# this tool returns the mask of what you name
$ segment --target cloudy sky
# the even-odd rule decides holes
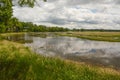
[[[38,24],[46,25],[51,26],[60,26],[70,28],[76,28],[93,29],[115,29],[120,30],[120,0],[49,0],[46,2],[41,1],[43,0],[37,0],[37,2],[34,8],[30,8],[26,6],[27,7],[19,7],[16,3],[17,0],[15,0],[14,3],[16,6],[13,7],[13,11],[14,11],[13,15],[19,19],[20,21],[31,22]]]

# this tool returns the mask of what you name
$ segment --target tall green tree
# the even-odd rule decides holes
[[[11,14],[13,13],[12,6],[12,1],[14,0],[0,0],[0,27],[1,31],[0,32],[3,32],[8,31],[9,27],[14,27],[16,26],[11,26],[9,25],[11,21],[9,20],[13,20],[13,22],[14,22],[15,19],[13,19],[15,18],[11,19],[13,15]],[[20,6],[27,5],[30,7],[33,7],[36,0],[19,0],[18,2]],[[47,0],[42,0],[45,1]],[[15,22],[17,22],[16,20]],[[11,23],[13,24],[15,23],[13,23]],[[15,25],[16,25],[17,24],[15,24]],[[4,27],[5,27],[5,28],[4,29]],[[2,30],[3,29],[5,30]]]
[[[8,24],[12,16],[12,1],[10,0],[0,0],[0,24],[1,28],[0,32],[6,32],[8,27]]]
[[[4,23],[5,26],[6,24],[7,26],[8,22],[12,16],[12,1],[10,0],[0,0],[0,23]]]

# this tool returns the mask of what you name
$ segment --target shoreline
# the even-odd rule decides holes
[[[28,47],[24,47],[22,44],[5,40],[1,40],[3,41],[0,41],[0,63],[1,67],[0,74],[0,79],[4,80],[7,79],[22,79],[26,80],[30,79],[39,80],[52,80],[56,79],[75,80],[108,80],[106,79],[113,80],[119,80],[120,78],[120,71],[111,68],[101,67],[91,65],[81,62],[82,63],[78,62],[69,60],[62,60],[58,58],[44,57],[44,56],[33,53]],[[18,74],[17,75],[17,76],[14,75]]]

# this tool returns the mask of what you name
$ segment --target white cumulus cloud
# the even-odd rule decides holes
[[[13,10],[14,11],[13,15],[19,19],[19,20],[27,22],[32,22],[37,24],[41,24],[51,26],[61,26],[69,28],[76,28],[93,29],[115,29],[120,30],[120,0],[48,0],[48,2],[44,2],[39,0],[37,0],[37,2],[34,8],[30,8],[26,6],[24,7],[19,7],[14,1],[14,5]]]

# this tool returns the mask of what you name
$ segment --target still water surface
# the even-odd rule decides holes
[[[97,65],[101,65],[115,68],[119,68],[120,70],[120,42],[113,42],[95,41],[89,40],[72,37],[58,36],[54,35],[56,34],[50,33],[27,33],[23,35],[19,35],[9,36],[6,38],[9,40],[20,42],[23,42],[25,46],[26,46],[30,47],[33,51],[39,54],[41,54],[45,56],[58,57],[62,58],[63,59],[69,59],[71,60],[84,62],[91,63]]]

